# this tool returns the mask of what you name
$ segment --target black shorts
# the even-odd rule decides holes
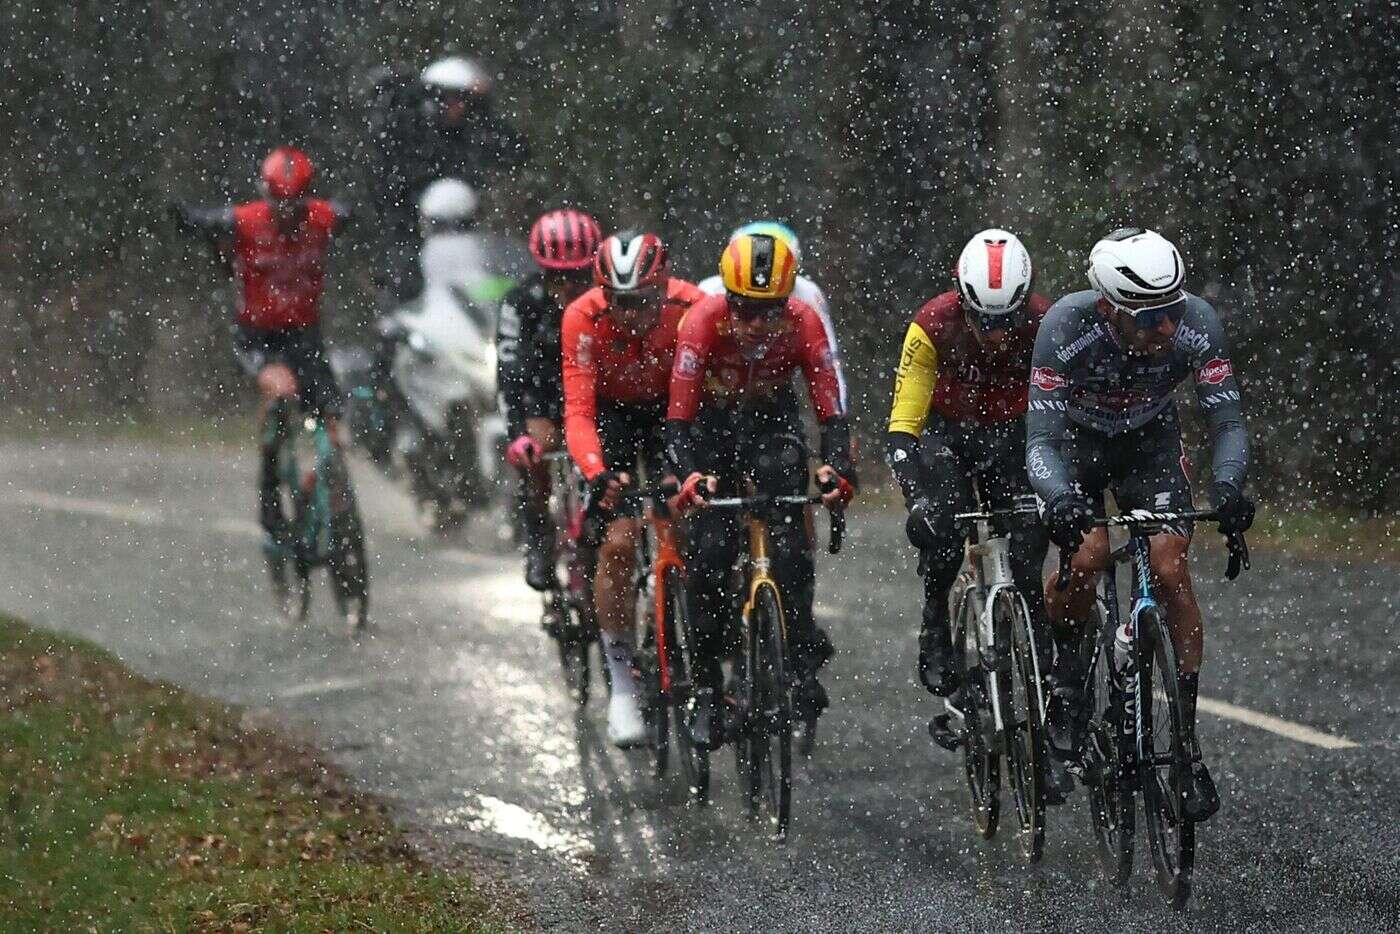
[[[1025,467],[1025,419],[991,423],[949,419],[932,413],[921,441],[920,484],[925,497],[948,514],[973,510],[972,477],[980,478],[984,495],[995,509],[1009,506],[1013,498],[1032,493]]]
[[[605,464],[610,471],[630,473],[634,482],[658,483],[665,475],[663,427],[665,419],[665,403],[634,404],[599,401],[596,422]],[[623,506],[620,515],[636,515],[640,512],[633,506]]]
[[[1067,465],[1076,488],[1102,511],[1105,491],[1113,492],[1119,510],[1188,511],[1194,508],[1187,460],[1175,408],[1171,407],[1140,428],[1112,436],[1086,426],[1071,425],[1059,447],[1060,455]],[[1190,537],[1192,523],[1185,523],[1171,531]]]
[[[808,452],[796,399],[781,395],[767,406],[728,409],[702,407],[693,424],[693,442],[701,470],[718,478],[724,495],[742,493],[746,481],[752,481],[760,491],[780,495],[806,493],[809,479]]]
[[[340,413],[343,407],[343,398],[329,363],[329,359],[319,327],[281,330],[262,330],[239,325],[236,329],[234,340],[235,356],[240,366],[249,377],[255,377],[268,365],[279,363],[288,367],[296,379],[299,403],[309,411],[332,416]]]
[[[519,416],[522,420],[532,418],[545,418],[557,426],[562,424],[563,399],[561,385],[555,394],[533,388],[522,397],[519,404]]]

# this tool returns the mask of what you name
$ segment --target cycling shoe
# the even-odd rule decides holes
[[[919,642],[918,671],[921,682],[929,692],[936,696],[946,697],[952,694],[959,685],[959,674],[953,663],[953,650],[946,637],[940,638],[931,633],[925,631],[920,633]]]
[[[1206,821],[1218,811],[1221,803],[1216,787],[1204,762],[1196,759],[1191,766],[1184,793],[1183,812],[1188,819],[1198,823]]]

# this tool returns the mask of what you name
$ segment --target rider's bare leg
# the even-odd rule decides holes
[[[1069,586],[1063,591],[1056,589],[1059,571],[1054,572],[1044,588],[1046,613],[1055,631],[1057,643],[1062,644],[1060,639],[1076,637],[1083,623],[1091,617],[1095,599],[1095,589],[1099,576],[1108,566],[1109,542],[1106,528],[1096,528],[1087,534],[1072,558]]]
[[[641,530],[641,518],[618,518],[609,523],[603,540],[598,549],[596,574],[594,584],[594,600],[600,631],[617,636],[623,636],[630,633],[630,617],[635,601],[633,577],[637,538]]]
[[[1203,630],[1202,617],[1195,597],[1189,572],[1188,557],[1189,539],[1183,536],[1165,533],[1152,536],[1150,544],[1155,597],[1165,606],[1167,620],[1178,657],[1179,670],[1183,674],[1193,674],[1199,671],[1203,653]]]
[[[265,530],[275,535],[280,533],[286,523],[279,496],[278,455],[281,438],[263,436],[260,440],[260,463],[258,487],[260,520]],[[275,363],[263,367],[256,376],[256,383],[260,398],[259,411],[259,425],[265,424],[268,415],[275,405],[296,399],[297,385],[293,372],[285,364]],[[284,431],[287,426],[279,426],[279,431]]]

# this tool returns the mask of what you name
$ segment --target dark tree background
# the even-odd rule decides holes
[[[1397,363],[1397,145],[1400,141],[1400,22],[1394,2],[1194,4],[1080,0],[854,2],[627,0],[540,3],[209,0],[197,6],[161,0],[79,0],[69,5],[10,3],[1,11],[0,194],[0,388],[14,408],[37,417],[120,411],[163,415],[226,408],[238,381],[225,356],[231,293],[216,267],[168,227],[163,208],[172,195],[211,200],[249,198],[257,158],[284,140],[306,145],[322,168],[322,189],[364,199],[366,74],[384,64],[420,67],[447,47],[483,57],[499,74],[499,107],[530,136],[534,161],[491,196],[491,224],[520,232],[538,209],[569,201],[612,223],[649,222],[670,239],[684,274],[708,275],[728,228],[758,215],[785,218],[805,236],[808,270],[829,289],[851,363],[861,424],[877,434],[887,409],[890,370],[907,319],[923,296],[946,287],[955,252],[976,228],[995,223],[1019,231],[1037,259],[1040,289],[1052,295],[1083,287],[1082,264],[1092,241],[1119,224],[1150,225],[1176,240],[1188,260],[1188,285],[1218,304],[1235,343],[1257,452],[1259,487],[1294,502],[1325,501],[1376,512],[1400,506],[1400,367]],[[337,255],[329,304],[340,338],[352,339],[368,313],[371,231],[362,227]]]

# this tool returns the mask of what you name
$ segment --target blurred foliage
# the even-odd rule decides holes
[[[1397,322],[1396,140],[1400,138],[1400,14],[1390,1],[1139,5],[1105,0],[1035,0],[989,7],[960,0],[824,1],[563,0],[555,3],[214,0],[205,4],[81,0],[69,6],[11,4],[0,16],[0,52],[10,92],[0,102],[0,309],[12,337],[0,351],[2,387],[29,408],[60,413],[91,405],[209,410],[236,384],[222,329],[231,297],[218,272],[164,223],[164,203],[174,195],[212,200],[250,197],[256,157],[287,139],[309,147],[324,170],[322,188],[363,200],[366,75],[384,65],[418,68],[448,47],[482,56],[499,72],[498,107],[531,137],[533,164],[499,185],[491,206],[495,226],[520,231],[537,210],[563,202],[586,206],[609,224],[651,223],[670,239],[683,273],[705,276],[729,228],[756,215],[783,218],[804,234],[808,270],[833,296],[864,429],[878,434],[887,408],[889,376],[905,321],[923,297],[946,287],[955,252],[975,229],[993,223],[1020,231],[1038,261],[1040,289],[1051,296],[1083,286],[1081,264],[1094,239],[1122,223],[1152,226],[1178,241],[1188,261],[1188,285],[1216,303],[1237,346],[1262,487],[1290,501],[1325,500],[1376,512],[1400,506],[1400,372],[1392,338]],[[329,306],[349,333],[368,316],[367,230],[338,253]]]

